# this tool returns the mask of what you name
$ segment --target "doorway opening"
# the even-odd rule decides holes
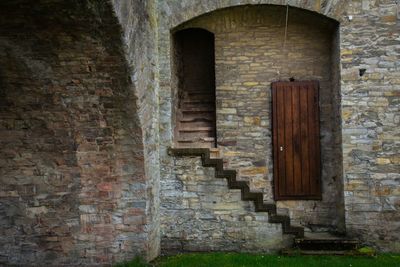
[[[175,64],[174,68],[176,73],[175,77],[177,90],[175,98],[174,112],[175,122],[174,137],[176,147],[199,148],[211,148],[216,147],[216,119],[215,86],[215,69],[214,46],[214,34],[203,29],[197,28],[191,28],[179,31],[174,34],[174,44]]]

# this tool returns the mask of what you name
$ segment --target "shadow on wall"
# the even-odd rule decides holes
[[[44,265],[107,263],[128,259],[144,251],[145,238],[144,172],[142,135],[139,123],[133,85],[129,81],[127,65],[123,53],[120,27],[109,3],[94,1],[36,1],[34,6],[28,1],[2,1],[0,8],[0,201],[0,263],[30,265],[40,263]]]

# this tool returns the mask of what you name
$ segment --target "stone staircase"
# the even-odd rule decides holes
[[[295,236],[293,247],[281,251],[285,255],[361,255],[358,251],[359,241],[336,236],[326,233],[304,233],[304,228],[300,226],[292,226],[288,215],[278,214],[276,205],[273,203],[264,203],[262,193],[255,192],[251,192],[247,182],[237,180],[237,172],[234,170],[224,169],[224,163],[219,150],[216,148],[170,148],[168,152],[170,156],[181,157],[201,157],[203,167],[211,167],[215,168],[215,178],[227,178],[229,189],[240,189],[241,193],[241,199],[245,201],[254,201],[255,212],[268,212],[268,223],[281,223],[283,234],[289,234]]]
[[[280,223],[282,226],[282,230],[284,234],[289,234],[293,235],[297,238],[301,238],[304,237],[304,227],[296,226],[291,225],[290,216],[277,214],[277,209],[275,204],[268,204],[264,203],[262,193],[251,192],[247,182],[237,180],[237,172],[233,170],[224,169],[223,164],[223,160],[220,158],[213,158],[219,155],[218,150],[212,149],[210,154],[210,149],[206,148],[170,148],[168,152],[171,156],[179,157],[190,156],[197,156],[201,157],[203,167],[215,167],[215,178],[226,178],[230,189],[241,189],[241,198],[245,201],[253,201],[254,203],[256,212],[268,212],[269,223]]]

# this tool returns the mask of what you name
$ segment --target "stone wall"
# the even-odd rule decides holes
[[[175,175],[163,181],[161,195],[161,209],[162,213],[161,222],[161,247],[164,254],[195,251],[220,251],[265,252],[277,251],[291,243],[291,236],[282,236],[281,225],[268,223],[268,213],[254,212],[254,204],[249,201],[241,201],[241,190],[228,190],[227,179],[215,179],[215,169],[202,167],[200,156],[189,158],[175,158],[174,163],[174,171]]]
[[[273,181],[271,122],[271,82],[281,80],[289,80],[290,76],[298,80],[318,80],[320,84],[320,122],[323,200],[319,201],[278,201],[280,208],[288,208],[293,222],[313,228],[325,228],[336,231],[338,222],[343,227],[344,209],[336,204],[342,194],[337,189],[342,180],[340,162],[335,160],[341,158],[340,146],[334,141],[339,139],[334,135],[341,126],[334,118],[338,115],[334,112],[333,103],[335,95],[331,71],[332,63],[333,37],[337,26],[333,21],[318,17],[310,13],[289,8],[289,22],[287,32],[287,38],[285,43],[285,22],[286,8],[270,6],[254,6],[233,8],[215,12],[187,23],[180,27],[201,27],[215,33],[217,124],[217,146],[223,151],[222,156],[227,162],[227,168],[239,170],[240,179],[248,181],[252,191],[262,191],[266,201],[273,201],[272,185]]]
[[[351,21],[348,16],[341,25],[342,110],[344,185],[347,233],[359,237],[364,241],[387,251],[400,251],[400,116],[399,108],[400,84],[400,18],[397,14],[400,8],[394,1],[382,0],[380,1],[352,1],[346,7],[347,14],[352,16]],[[360,77],[360,69],[365,69],[365,74]]]
[[[332,117],[336,126],[340,120],[342,126],[331,130],[336,139],[332,139],[335,147],[343,146],[342,156],[335,159],[343,164],[343,181],[338,177],[337,184],[338,194],[337,204],[341,207],[345,203],[347,233],[381,249],[399,252],[399,176],[399,122],[398,117],[399,77],[399,53],[398,49],[399,31],[398,3],[391,0],[362,0],[354,1],[336,0],[332,1],[318,0],[311,1],[289,0],[289,5],[322,14],[340,22],[340,32],[334,33],[332,42],[340,44],[338,50],[334,44],[332,52],[336,60],[332,61],[332,77],[334,92],[332,102],[332,112],[342,115]],[[262,1],[241,0],[235,1],[159,1],[158,9],[159,14],[160,96],[160,148],[162,187],[169,185],[163,183],[173,175],[174,160],[167,156],[166,148],[172,145],[172,140],[171,99],[174,93],[170,66],[171,62],[170,31],[183,23],[204,14],[228,7],[261,4],[270,4],[281,5],[283,1],[266,0]],[[367,69],[363,76],[359,76],[360,69]],[[344,183],[344,200],[340,192]],[[340,69],[338,65],[338,56],[340,56]],[[342,227],[338,221],[337,226]]]
[[[270,82],[277,79],[277,69],[283,73],[278,75],[284,80],[294,75],[285,72],[285,65],[289,60],[277,51],[282,49],[285,9],[272,6],[252,5],[253,1],[237,1],[233,3],[226,1],[187,1],[177,3],[170,1],[159,3],[159,14],[160,90],[160,129],[161,144],[160,155],[162,167],[161,194],[165,188],[169,188],[169,181],[175,179],[174,160],[166,155],[166,148],[172,144],[173,136],[172,112],[173,97],[176,93],[176,78],[172,76],[170,68],[171,62],[170,32],[192,26],[197,26],[205,28],[216,34],[217,109],[218,119],[217,126],[218,138],[229,139],[230,132],[242,132],[240,147],[245,150],[236,149],[238,142],[220,142],[219,146],[223,145],[227,148],[224,154],[225,158],[229,157],[229,167],[242,168],[241,176],[250,182],[252,190],[265,192],[266,202],[272,199],[271,186],[272,170],[270,138],[269,109]],[[291,46],[292,54],[315,67],[306,70],[295,79],[322,78],[325,95],[322,101],[324,104],[326,143],[339,131],[334,132],[333,127],[340,128],[337,115],[331,114],[333,98],[339,96],[338,87],[331,82],[334,75],[329,72],[329,66],[337,64],[330,58],[333,47],[338,45],[334,43],[335,23],[325,18],[313,20],[317,15],[310,13],[305,15],[308,19],[302,22],[301,13],[290,8],[291,12],[296,13],[302,25],[291,22],[289,30],[293,37],[308,40],[308,44],[318,37],[324,41],[320,44],[315,42],[311,46],[316,49],[306,55],[297,54]],[[322,225],[333,230],[342,230],[344,217],[342,192],[337,190],[342,182],[339,161],[326,162],[324,189],[328,192],[324,202],[292,202],[279,203],[283,208],[292,207],[289,211],[296,222],[314,226]],[[334,16],[337,6],[324,6],[323,10],[314,3],[298,1],[293,5]],[[326,151],[330,148],[336,156],[325,153],[325,158],[340,159],[340,147],[329,144]],[[284,63],[275,68],[264,61],[276,54],[274,63]],[[218,9],[222,10],[198,18],[187,23],[182,23],[198,16]],[[245,5],[250,4],[233,11],[224,7]],[[321,29],[328,30],[328,33],[324,33],[316,28],[316,21],[321,24]],[[304,32],[310,28],[317,36],[308,35]],[[161,216],[164,216],[163,196],[161,202]],[[256,62],[260,52],[264,62]],[[235,105],[241,100],[251,101],[251,104],[241,101],[240,107]],[[313,62],[316,56],[324,65]],[[269,39],[267,33],[273,33],[274,38]],[[250,70],[254,70],[249,77],[245,77]],[[317,206],[320,212],[316,212],[313,206]],[[301,47],[305,48],[307,42],[303,42]],[[245,45],[250,45],[252,49],[248,49]],[[304,206],[308,212],[304,215]],[[267,48],[276,49],[269,52]],[[254,139],[258,140],[254,147]],[[267,3],[274,1],[260,1]],[[250,55],[243,55],[247,51]],[[231,84],[233,90],[229,91]],[[239,55],[234,57],[239,50]],[[310,18],[312,22],[307,22]]]
[[[278,240],[280,226],[267,224],[253,213],[250,204],[239,200],[236,192],[227,191],[224,181],[215,179],[210,170],[200,167],[197,159],[175,159],[166,154],[173,141],[172,107],[174,95],[171,71],[171,31],[198,16],[228,7],[267,4],[282,5],[283,0],[178,0],[75,1],[45,0],[35,1],[35,5],[25,0],[4,0],[0,5],[0,264],[45,265],[89,265],[108,264],[141,254],[149,260],[159,253],[161,228],[164,251],[213,249],[248,250],[273,250],[287,243]],[[288,0],[289,6],[301,8],[296,13],[318,18],[318,13],[340,22],[340,32],[319,33],[314,24],[308,27],[327,42],[323,44],[331,48],[331,72],[320,76],[330,81],[331,100],[322,98],[323,108],[333,112],[326,124],[332,143],[328,145],[336,151],[343,147],[342,157],[330,158],[336,170],[325,168],[332,183],[324,189],[336,188],[336,204],[340,209],[344,202],[347,233],[385,251],[400,252],[400,175],[399,98],[400,94],[399,7],[394,0]],[[244,92],[265,97],[263,110],[248,110],[231,106],[226,100],[218,102],[219,110],[236,108],[236,114],[218,113],[221,118],[237,118],[236,125],[258,129],[261,135],[255,152],[265,158],[258,160],[241,158],[257,167],[246,173],[246,168],[233,160],[228,164],[242,168],[242,177],[252,182],[252,189],[265,191],[266,201],[271,199],[269,150],[264,150],[270,129],[260,122],[267,122],[269,85],[256,76],[233,86]],[[230,69],[222,52],[238,48],[244,40],[235,40],[234,28],[245,30],[247,18],[228,15],[228,25],[208,25],[219,32],[219,89],[225,88],[223,82],[232,82],[230,74],[233,70],[242,76],[246,69]],[[305,207],[311,216],[310,222],[321,222],[315,216],[321,215],[322,223],[341,229],[341,221],[326,221],[335,214],[325,210],[333,204],[318,203],[318,212],[311,211],[313,207],[286,202],[285,206],[297,221],[308,222],[298,215]],[[258,243],[257,227],[263,227],[274,242],[251,244],[253,237]],[[261,34],[267,19],[258,15],[254,25],[255,38],[267,38]],[[304,31],[304,20],[296,26],[289,20],[288,41],[297,36],[291,34]],[[242,116],[241,111],[262,114],[259,121],[256,115]],[[228,149],[224,156],[233,157],[237,150]],[[282,32],[282,24],[273,22],[276,32]],[[159,181],[161,186],[162,207],[159,211]],[[267,68],[255,61],[251,68]],[[325,50],[319,61],[327,62]],[[190,219],[185,212],[200,215]],[[249,32],[242,32],[245,37],[254,39]],[[293,76],[280,71],[281,78]],[[179,224],[168,222],[172,215]],[[246,63],[246,59],[238,57],[234,60]],[[343,180],[339,177],[343,164]],[[299,57],[293,50],[290,57]],[[317,52],[322,48],[313,43]],[[174,241],[170,248],[166,240]],[[334,183],[333,173],[339,174]],[[304,10],[314,11],[313,16]],[[242,55],[254,59],[254,55]],[[202,228],[203,223],[211,228]],[[248,177],[256,172],[255,178]]]
[[[0,264],[13,264],[45,266],[78,265],[99,265],[129,259],[138,254],[146,255],[149,251],[148,208],[149,200],[145,176],[142,133],[136,103],[135,89],[130,81],[121,38],[121,29],[109,3],[94,1],[36,1],[34,6],[30,1],[2,1],[0,5],[0,215]]]
[[[148,236],[148,244],[146,245],[145,256],[149,261],[159,255],[160,249],[159,210],[159,182],[160,178],[159,139],[158,117],[159,113],[158,88],[159,88],[158,67],[157,26],[156,1],[143,1],[137,0],[123,1],[113,0],[114,8],[117,16],[123,29],[123,34],[125,46],[125,55],[129,64],[130,78],[134,85],[138,100],[138,114],[143,133],[143,138],[145,165],[145,185],[143,188],[146,193],[142,198],[142,206],[146,208],[146,222],[147,226],[144,230]],[[140,187],[143,185],[136,185]]]

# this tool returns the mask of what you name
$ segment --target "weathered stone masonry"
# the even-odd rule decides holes
[[[215,168],[204,168],[199,157],[190,158],[176,158],[174,169],[175,176],[171,179],[163,182],[162,200],[162,215],[161,220],[162,238],[161,247],[164,253],[175,253],[179,251],[208,251],[212,250],[233,251],[245,251],[249,252],[260,251],[275,251],[289,245],[291,241],[290,236],[283,236],[281,224],[272,224],[268,222],[268,214],[264,212],[254,212],[254,203],[247,201],[242,201],[240,190],[229,190],[226,179],[215,178]]]
[[[332,60],[333,41],[336,25],[333,21],[322,19],[301,11],[290,9],[290,23],[288,27],[286,44],[283,49],[286,8],[280,7],[257,6],[252,7],[228,9],[205,16],[187,24],[185,27],[204,27],[216,34],[217,126],[219,148],[223,150],[222,156],[228,161],[228,167],[239,170],[241,179],[249,181],[251,189],[264,192],[266,201],[272,201],[272,176],[271,99],[271,82],[279,80],[287,80],[292,77],[298,80],[320,80],[320,102],[322,173],[324,197],[322,201],[281,201],[282,207],[290,207],[291,218],[308,226],[330,227],[336,230],[337,224],[343,225],[339,218],[343,218],[343,208],[336,204],[342,196],[339,184],[341,183],[340,162],[341,154],[337,129],[341,129],[339,122],[335,119],[338,115],[338,110],[334,108],[335,90],[332,79]]]
[[[331,176],[332,182],[336,179],[337,197],[336,201],[338,211],[343,208],[340,191],[343,186],[346,228],[347,234],[359,237],[365,242],[387,250],[398,250],[398,209],[399,165],[398,160],[399,150],[397,146],[399,122],[395,119],[398,112],[397,102],[399,87],[397,76],[399,72],[397,63],[399,58],[398,45],[399,29],[396,2],[389,1],[289,1],[289,5],[317,12],[340,22],[339,31],[333,35],[333,43],[339,43],[339,49],[332,45],[332,71],[331,75],[332,87],[331,111],[342,116],[331,117],[335,126],[340,122],[342,127],[331,128],[333,148],[343,147],[343,161],[339,157],[333,158],[342,162],[335,163],[338,169],[343,165],[343,178]],[[169,31],[201,15],[225,8],[235,6],[256,4],[251,1],[188,1],[181,2],[163,1],[159,6],[160,85],[160,135],[161,139],[160,156],[164,159],[161,191],[168,185],[168,179],[174,180],[173,159],[169,160],[166,156],[166,148],[172,144],[172,117],[166,112],[171,110],[171,97],[174,93],[171,89],[171,77],[170,36]],[[292,209],[298,207],[297,202],[286,204],[292,214],[297,213]],[[281,1],[258,1],[257,4],[282,4]],[[361,78],[359,70],[366,68],[366,73]],[[313,205],[306,208],[308,214],[312,214]],[[337,225],[340,229],[343,218],[338,218]],[[373,134],[367,127],[372,127],[372,131],[377,130],[381,134]],[[342,75],[339,74],[339,57]],[[384,159],[376,159],[380,154]],[[349,113],[354,115],[348,120]],[[369,233],[375,233],[372,239]],[[201,27],[208,27],[204,23]],[[228,20],[223,22],[230,24]],[[375,147],[376,152],[372,152]]]
[[[203,16],[185,24],[180,28],[203,28],[215,34],[217,123],[218,147],[223,150],[222,156],[227,162],[227,168],[239,170],[240,180],[248,180],[252,191],[264,192],[265,201],[272,202],[272,161],[270,104],[271,100],[270,85],[272,81],[294,77],[300,80],[315,79],[320,81],[321,131],[322,163],[323,161],[322,176],[324,197],[322,201],[291,201],[279,202],[282,208],[289,207],[291,218],[294,223],[310,227],[327,228],[334,231],[342,231],[344,215],[342,196],[340,165],[341,151],[335,140],[340,140],[335,135],[341,127],[337,120],[338,110],[334,110],[332,101],[335,94],[331,79],[333,40],[336,24],[332,21],[326,20],[291,9],[288,36],[285,49],[282,49],[286,9],[281,7],[261,6],[252,7],[240,7],[214,12],[209,15]],[[170,215],[180,211],[179,217],[191,219],[191,214],[196,208],[173,207],[171,197],[178,188],[167,185],[167,198],[162,195],[161,202],[167,201],[169,204],[165,211],[166,216],[162,219],[163,225],[170,223]],[[170,230],[176,233],[181,226],[174,224],[167,227],[165,244],[177,238],[176,234],[171,235]],[[218,227],[210,228],[209,232],[218,231]],[[245,234],[241,226],[236,230]],[[183,191],[188,187],[183,180]],[[266,231],[260,228],[259,235]],[[191,240],[192,247],[197,241]],[[247,246],[253,242],[249,238]],[[188,226],[181,231],[186,233]],[[208,247],[202,244],[197,247]],[[281,246],[276,244],[275,250]],[[191,227],[197,229],[196,224]],[[233,216],[236,212],[230,211]]]
[[[1,85],[0,124],[0,160],[1,172],[0,209],[1,219],[0,264],[6,263],[27,265],[89,265],[108,264],[130,258],[138,254],[156,256],[158,244],[152,254],[151,235],[157,235],[158,230],[152,230],[153,220],[148,214],[158,214],[149,208],[152,194],[147,178],[151,176],[143,166],[146,161],[143,152],[143,140],[136,103],[135,88],[130,81],[119,24],[109,3],[70,1],[37,1],[34,6],[28,1],[3,1],[1,5],[0,38]],[[140,111],[142,118],[147,111]]]
[[[159,110],[158,93],[158,88],[159,84],[158,73],[157,38],[157,18],[155,7],[156,1],[113,1],[115,11],[124,32],[124,40],[126,44],[125,51],[129,66],[131,79],[135,87],[138,100],[138,113],[143,134],[145,178],[144,188],[146,191],[146,197],[142,197],[142,205],[146,207],[146,221],[148,233],[148,242],[145,246],[145,254],[146,258],[151,259],[157,256],[160,252],[159,210],[159,190],[160,170],[159,147],[159,125],[158,114]]]
[[[365,241],[386,250],[399,251],[399,245],[400,172],[399,125],[400,67],[399,63],[400,53],[400,32],[399,17],[395,15],[399,8],[393,1],[360,1],[347,6],[347,13],[353,15],[353,19],[344,21],[342,25],[341,35],[342,95],[342,119],[344,179],[344,188],[346,208],[346,226],[348,232],[362,237]],[[359,73],[360,68],[366,68],[366,74],[360,78]],[[354,29],[359,29],[356,35]]]
[[[271,201],[272,167],[270,149],[269,106],[270,82],[279,79],[321,79],[321,103],[323,143],[324,187],[322,202],[277,202],[278,206],[287,211],[297,224],[308,226],[309,230],[325,229],[342,231],[384,251],[400,252],[400,126],[399,104],[400,88],[400,34],[399,5],[393,0],[289,0],[290,12],[287,45],[289,61],[276,49],[282,47],[284,11],[282,0],[162,0],[81,1],[39,0],[33,5],[27,0],[5,1],[0,4],[0,264],[41,265],[105,265],[140,255],[151,260],[162,251],[170,253],[183,250],[208,250],[267,251],[276,250],[289,244],[292,237],[282,234],[280,225],[268,223],[265,214],[255,213],[251,203],[239,200],[239,193],[226,187],[226,181],[214,178],[213,170],[203,167],[197,158],[179,158],[168,156],[167,149],[173,145],[173,116],[174,92],[172,32],[185,27],[198,26],[214,32],[216,37],[217,123],[218,138],[227,166],[238,169],[242,179],[248,181],[253,191],[263,192],[266,201]],[[261,99],[249,108],[239,103]],[[301,41],[302,45],[293,48],[292,41]],[[281,36],[271,41],[269,35]]]

